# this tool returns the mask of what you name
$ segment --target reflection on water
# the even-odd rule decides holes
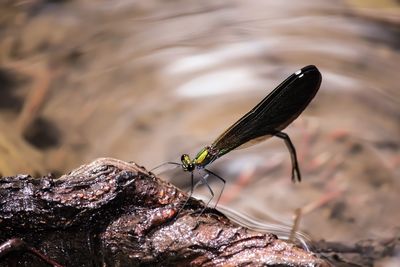
[[[0,20],[5,29],[0,42],[1,69],[50,87],[38,109],[33,95],[27,103],[32,118],[45,118],[61,135],[60,145],[45,149],[27,147],[26,141],[12,139],[13,148],[6,148],[0,163],[9,173],[43,171],[36,166],[46,166],[45,170],[65,171],[98,157],[110,156],[139,163],[149,169],[165,161],[177,161],[182,153],[194,154],[203,146],[209,144],[227,127],[257,103],[287,76],[305,65],[314,64],[322,71],[323,79],[320,91],[309,107],[287,130],[296,146],[304,179],[302,184],[290,184],[290,158],[283,143],[273,139],[254,147],[230,153],[214,163],[212,168],[228,181],[224,194],[229,194],[229,208],[268,220],[270,214],[280,214],[284,221],[290,221],[295,209],[303,206],[312,207],[302,221],[301,227],[313,237],[335,240],[356,240],[373,236],[390,236],[399,219],[392,211],[397,209],[400,167],[400,94],[397,77],[400,68],[399,5],[385,0],[371,7],[359,1],[336,2],[317,0],[304,2],[282,1],[109,1],[29,1],[23,5],[1,10],[10,14]],[[19,115],[16,110],[1,106],[1,118],[12,130]],[[33,90],[29,85],[1,95],[22,99]],[[37,160],[33,163],[19,160],[22,156]],[[188,177],[183,175],[180,184],[189,183]],[[8,151],[18,151],[20,158]]]
[[[219,205],[218,210],[222,212],[234,222],[238,223],[240,225],[245,227],[259,232],[268,233],[272,233],[278,236],[279,239],[286,240],[290,240],[292,232],[293,225],[290,225],[290,222],[277,221],[276,219],[270,218],[264,221],[260,221],[253,218],[242,213],[240,213],[233,209]],[[309,249],[311,238],[304,233],[300,231],[295,231],[294,235],[294,239],[291,241],[299,245],[304,249],[308,251],[311,250]]]

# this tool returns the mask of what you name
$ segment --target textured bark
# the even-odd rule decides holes
[[[187,195],[172,185],[161,180],[135,164],[108,158],[103,158],[83,166],[57,179],[50,176],[37,179],[26,175],[0,178],[0,242],[4,242],[12,238],[20,238],[52,259],[66,266],[183,266],[187,265],[199,266],[329,266],[329,264],[314,255],[286,242],[279,240],[275,235],[256,232],[234,224],[223,215],[214,209],[208,208],[199,216],[204,207],[204,203],[191,198],[181,211],[182,204],[187,200]],[[0,267],[15,262],[20,266],[43,266],[41,259],[20,251],[0,256]]]

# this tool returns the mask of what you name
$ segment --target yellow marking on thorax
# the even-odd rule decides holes
[[[199,152],[195,159],[195,163],[197,164],[201,164],[206,158],[208,154],[208,150],[207,149],[203,149],[203,150]]]

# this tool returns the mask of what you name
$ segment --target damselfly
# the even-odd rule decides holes
[[[292,74],[269,94],[257,105],[218,137],[211,145],[205,147],[192,159],[186,154],[181,155],[181,163],[172,163],[181,166],[183,170],[191,173],[191,186],[190,197],[196,185],[194,185],[194,176],[193,172],[197,169],[203,169],[209,175],[213,175],[222,181],[225,186],[225,180],[221,177],[205,167],[227,153],[243,145],[252,145],[273,136],[283,139],[290,153],[292,165],[291,177],[293,182],[297,181],[301,182],[301,176],[295,148],[288,135],[281,131],[297,118],[308,105],[314,97],[320,86],[322,78],[318,69],[314,65],[309,65]],[[201,176],[201,180],[208,188],[212,196],[209,201],[214,197],[214,192],[208,184],[205,177]],[[220,197],[224,188],[223,186]]]

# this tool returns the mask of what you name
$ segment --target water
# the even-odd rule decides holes
[[[309,107],[287,130],[298,151],[304,181],[297,185],[290,184],[290,159],[283,142],[273,139],[257,146],[229,153],[210,167],[228,181],[224,194],[233,193],[225,204],[234,216],[237,212],[260,218],[267,226],[270,219],[280,217],[275,223],[282,224],[282,236],[286,235],[295,209],[302,207],[311,207],[299,226],[310,238],[346,241],[392,236],[400,218],[392,211],[397,210],[400,167],[400,94],[398,76],[400,66],[399,5],[385,0],[374,3],[355,1],[334,2],[313,0],[304,3],[289,1],[122,1],[67,1],[63,3],[37,4],[28,15],[20,16],[10,22],[11,30],[5,31],[1,44],[3,63],[20,62],[23,67],[11,67],[17,74],[27,66],[33,69],[33,78],[51,77],[51,87],[44,104],[36,115],[44,118],[60,132],[59,146],[44,150],[36,149],[33,153],[16,149],[24,156],[40,153],[34,165],[46,166],[46,170],[64,172],[100,156],[111,156],[139,163],[149,169],[165,161],[178,161],[181,154],[188,153],[192,156],[205,145],[209,144],[225,129],[256,104],[287,76],[306,65],[315,64],[321,71],[323,79],[320,91]],[[11,172],[33,172],[33,167],[18,164],[22,160],[10,160],[3,166],[9,166]],[[18,114],[3,109],[2,117],[11,127]],[[190,183],[190,178],[183,174],[177,184],[184,186]],[[244,223],[260,229],[265,226],[243,218]]]
[[[233,209],[220,205],[219,204],[218,209],[219,210],[234,222],[240,225],[258,232],[267,233],[272,233],[278,236],[279,239],[283,240],[287,240],[296,244],[300,245],[304,250],[310,251],[311,237],[304,233],[298,230],[294,230],[294,239],[290,240],[293,229],[293,225],[289,224],[292,222],[285,221],[281,221],[276,218],[269,218],[266,220],[261,221],[254,218],[243,213],[240,213]]]

